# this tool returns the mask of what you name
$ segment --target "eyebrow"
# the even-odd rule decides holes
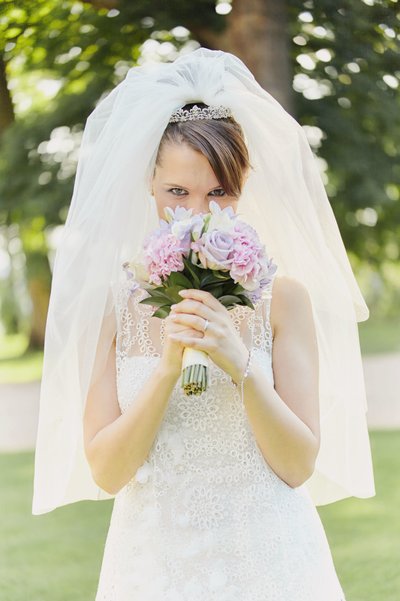
[[[186,187],[181,185],[181,184],[170,183],[164,182],[164,185],[172,186],[177,187],[184,189],[188,189]],[[212,190],[218,188],[222,188],[222,186],[220,185],[218,185],[213,188],[212,189]]]

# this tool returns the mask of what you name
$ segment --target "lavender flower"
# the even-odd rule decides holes
[[[216,230],[206,232],[196,241],[192,242],[191,247],[193,251],[197,254],[202,266],[206,269],[211,269],[228,271],[232,264],[232,260],[231,256],[234,248],[234,237],[228,232],[222,231]]]

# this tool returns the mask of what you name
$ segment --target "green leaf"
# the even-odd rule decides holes
[[[167,288],[165,288],[165,294],[170,302],[177,303],[179,302],[184,299],[177,293],[181,290],[186,289],[186,285],[185,287],[181,286],[171,286]],[[164,302],[165,304],[165,299]]]
[[[219,299],[224,293],[224,286],[221,284],[217,285],[216,285],[211,289],[209,291],[215,298]]]
[[[200,282],[200,278],[198,272],[199,269],[186,258],[183,258],[183,262],[190,275],[192,276],[194,284],[193,288],[199,288]]]
[[[183,289],[188,289],[193,288],[192,282],[181,272],[172,272],[169,276],[167,282],[167,286],[170,287],[175,286],[179,286]]]
[[[161,306],[166,305],[166,300],[168,300],[168,302],[172,304],[171,299],[167,299],[163,297],[149,297],[151,298],[146,298],[139,301],[139,304],[145,304],[155,306]]]
[[[241,300],[238,296],[230,295],[224,295],[218,298],[218,300],[225,306],[240,304],[241,304]]]
[[[240,284],[234,284],[233,286],[229,286],[229,294],[237,295],[245,290],[244,289]]]
[[[229,272],[224,272],[217,270],[211,270],[214,277],[218,279],[219,280],[227,280],[231,279]]]
[[[169,315],[170,311],[170,307],[165,305],[160,307],[154,312],[152,316],[154,317],[165,318]]]
[[[170,298],[166,295],[164,287],[159,287],[155,288],[147,288],[146,290],[152,298],[164,298],[164,300],[168,300]]]
[[[250,299],[247,296],[243,295],[238,295],[238,297],[242,302],[241,304],[245,305],[253,309],[254,309],[254,306]]]
[[[217,277],[211,272],[206,272],[206,274],[202,277],[200,281],[200,285],[202,288],[206,286],[211,285],[215,283],[220,283],[222,278]]]

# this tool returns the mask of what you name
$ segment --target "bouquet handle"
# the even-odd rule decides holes
[[[188,347],[185,347],[183,352],[182,363],[182,375],[181,384],[184,391],[187,395],[199,395],[207,389],[208,377],[208,372],[209,358],[206,352]]]

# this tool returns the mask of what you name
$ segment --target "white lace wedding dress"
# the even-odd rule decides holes
[[[123,489],[116,495],[105,545],[96,601],[344,601],[345,597],[337,576],[325,532],[318,513],[305,487],[291,488],[267,464],[259,449],[238,392],[227,374],[210,360],[208,390],[197,397],[183,395],[178,380],[169,401],[167,410],[147,459]],[[153,308],[137,302],[148,294],[140,289],[132,292],[131,281],[127,280],[117,289],[116,308],[118,325],[117,348],[117,387],[121,411],[125,412],[148,377],[150,378],[159,359],[164,338],[164,321],[152,316]],[[234,325],[269,379],[273,381],[271,358],[272,340],[269,316],[272,283],[268,287],[269,298],[256,304],[255,310],[237,306],[230,312]]]

